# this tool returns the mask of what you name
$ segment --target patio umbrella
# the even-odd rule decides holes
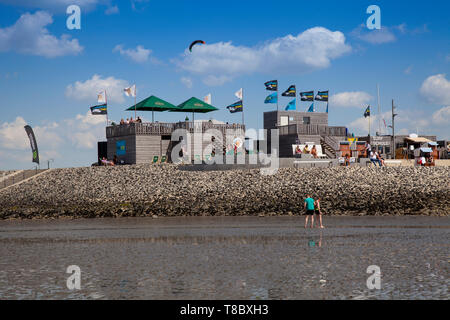
[[[171,112],[192,112],[193,121],[194,123],[194,113],[207,113],[209,112],[218,110],[219,109],[197,98],[193,97],[178,105],[176,110],[168,110]]]
[[[155,111],[159,112],[168,111],[174,110],[172,111],[178,110],[178,107],[168,102],[153,95],[151,95],[151,96],[141,101],[134,106],[134,105],[127,109],[125,110],[128,111],[152,111],[152,122],[154,122],[154,113]]]

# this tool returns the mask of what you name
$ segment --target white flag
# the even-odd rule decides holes
[[[235,95],[236,95],[238,99],[243,100],[243,90],[242,88],[236,92]]]
[[[132,97],[136,97],[136,86],[135,84],[132,86],[124,89],[124,93],[129,97],[131,96]]]
[[[204,102],[208,104],[211,104],[211,94],[209,94],[203,98]]]
[[[97,96],[98,102],[99,103],[105,104],[107,102],[106,99],[106,91],[104,90],[105,91],[101,91],[100,94],[99,92]]]

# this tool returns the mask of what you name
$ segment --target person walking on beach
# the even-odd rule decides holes
[[[307,228],[308,220],[309,220],[309,216],[311,216],[311,228],[313,228],[314,222],[314,200],[309,193],[306,198],[304,204],[304,208],[306,211],[306,217],[305,224],[305,228]]]
[[[322,223],[322,212],[320,206],[320,198],[316,198],[318,199],[314,202],[314,209],[317,220],[317,223],[318,225],[320,221],[320,226],[317,227],[323,229],[324,227]]]

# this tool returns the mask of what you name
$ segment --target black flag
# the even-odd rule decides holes
[[[39,156],[38,149],[35,136],[33,131],[31,127],[28,125],[27,125],[24,127],[28,137],[29,137],[31,147],[32,151],[32,162],[39,164]]]
[[[282,93],[282,96],[289,97],[296,97],[296,89],[295,85],[291,85],[286,91]]]

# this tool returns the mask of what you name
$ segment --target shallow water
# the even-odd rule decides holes
[[[0,221],[0,299],[373,299],[449,299],[450,217],[328,217],[324,216],[325,229],[304,229],[304,217],[218,217],[136,218],[77,220],[25,221]],[[81,290],[69,290],[65,284],[69,275],[65,270],[71,264],[81,268]],[[372,264],[381,268],[381,289],[368,289],[366,283],[369,275],[366,270]]]

